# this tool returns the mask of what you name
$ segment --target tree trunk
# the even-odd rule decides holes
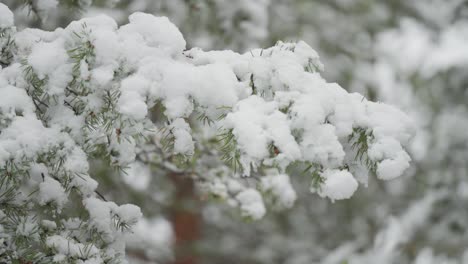
[[[198,200],[195,193],[193,180],[185,175],[181,174],[171,173],[170,177],[176,187],[175,201],[172,209],[171,210],[171,219],[175,234],[175,259],[173,264],[194,264],[199,263],[196,248],[196,243],[199,239],[201,222],[199,201]]]

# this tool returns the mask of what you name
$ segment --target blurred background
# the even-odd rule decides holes
[[[139,11],[167,17],[184,33],[188,48],[199,47],[205,50],[229,49],[242,53],[254,48],[273,46],[278,40],[289,41],[304,40],[318,52],[325,67],[324,76],[330,82],[336,82],[349,91],[362,93],[372,100],[396,105],[412,116],[419,131],[408,147],[413,159],[412,168],[401,178],[391,181],[377,181],[371,176],[367,187],[361,187],[351,199],[333,203],[309,192],[309,182],[298,174],[291,177],[299,198],[292,209],[271,212],[261,221],[247,222],[227,205],[199,193],[190,179],[155,168],[149,168],[137,162],[130,167],[126,173],[118,176],[95,163],[92,170],[100,183],[100,192],[118,203],[134,203],[141,207],[145,216],[128,240],[129,263],[158,263],[195,264],[203,263],[250,264],[338,264],[413,263],[417,264],[468,263],[468,0],[390,0],[384,1],[360,0],[0,0],[14,10],[17,28],[35,27],[50,30],[67,25],[70,21],[103,13],[112,17],[120,24],[127,23],[129,14]]]

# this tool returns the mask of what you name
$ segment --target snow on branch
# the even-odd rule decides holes
[[[195,178],[200,188],[238,208],[243,216],[250,219],[260,219],[266,212],[265,202],[275,209],[292,207],[296,197],[288,173],[291,166],[302,168],[310,178],[312,191],[334,200],[350,198],[360,183],[366,184],[369,170],[385,180],[400,176],[409,165],[410,158],[403,146],[410,140],[413,132],[412,121],[395,107],[368,101],[361,95],[348,93],[336,83],[327,83],[320,75],[323,67],[316,52],[304,42],[292,43],[279,42],[273,47],[240,54],[230,51],[204,51],[197,49],[185,50],[186,44],[181,32],[166,18],[137,12],[131,15],[128,24],[118,27],[114,20],[106,16],[82,19],[52,32],[30,29],[17,32],[13,24],[13,15],[6,6],[0,4],[0,150],[0,237],[8,247],[0,252],[0,259],[30,261],[37,263],[88,261],[94,263],[125,262],[123,236],[141,217],[140,209],[132,205],[117,205],[96,192],[97,183],[89,169],[89,159],[98,159],[119,170],[124,170],[136,160]],[[153,144],[155,155],[142,158],[142,148]],[[245,177],[258,180],[256,186],[246,184]]]

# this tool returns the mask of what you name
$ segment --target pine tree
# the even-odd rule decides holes
[[[5,5],[0,4],[0,43],[2,51],[0,77],[0,119],[1,123],[0,144],[0,238],[5,246],[0,252],[0,259],[7,263],[125,263],[125,236],[143,215],[139,207],[129,204],[116,205],[97,190],[99,180],[89,168],[97,165],[113,171],[116,176],[136,162],[168,174],[179,174],[194,180],[198,191],[229,204],[247,221],[260,220],[267,212],[267,208],[290,208],[297,197],[290,184],[289,171],[299,169],[310,179],[312,191],[333,201],[350,198],[358,188],[358,181],[367,185],[367,172],[374,172],[379,179],[388,180],[400,176],[409,166],[410,158],[404,148],[414,131],[411,119],[395,107],[369,101],[359,94],[349,94],[336,83],[327,83],[321,76],[323,67],[316,52],[304,42],[291,43],[279,42],[271,48],[253,50],[244,54],[227,51],[205,51],[195,48],[186,50],[186,43],[180,32],[167,18],[141,13],[131,14],[128,24],[118,27],[114,20],[106,16],[83,19],[51,32],[27,29],[18,32],[13,24],[13,14]]]

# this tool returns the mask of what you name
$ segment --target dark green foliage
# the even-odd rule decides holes
[[[368,155],[369,144],[374,138],[372,130],[361,128],[354,128],[352,134],[348,138],[348,140],[351,145],[352,149],[356,151],[355,160],[359,160],[363,164],[372,172],[375,173],[377,169],[377,165],[376,161],[371,160]]]
[[[233,168],[234,172],[236,172],[240,169],[242,169],[242,166],[240,162],[240,152],[237,146],[237,141],[234,134],[232,129],[224,129],[218,136],[218,140],[221,144],[220,150],[222,154],[221,159],[228,165]]]

